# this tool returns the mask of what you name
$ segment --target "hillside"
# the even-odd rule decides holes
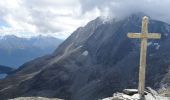
[[[126,88],[137,88],[138,82],[139,54],[139,47],[140,41],[137,39],[131,39],[127,38],[127,32],[140,32],[142,15],[134,14],[122,20],[113,19],[106,21],[100,18],[98,18],[90,22],[84,27],[79,28],[56,49],[54,53],[34,60],[26,63],[19,68],[15,73],[9,76],[5,79],[0,81],[0,97],[4,99],[8,97],[8,98],[12,98],[20,96],[33,96],[54,97],[61,98],[67,100],[96,100],[111,96],[115,92],[121,91]],[[161,33],[162,37],[161,40],[150,40],[148,45],[147,64],[146,86],[149,86],[157,90],[165,90],[169,88],[170,84],[170,79],[169,81],[170,73],[169,69],[170,61],[170,48],[169,44],[170,40],[170,25],[164,22],[158,21],[150,18],[149,27],[149,32]]]

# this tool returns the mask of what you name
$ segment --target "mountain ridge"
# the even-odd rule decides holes
[[[3,36],[0,36],[0,59],[1,63],[0,64],[9,66],[14,67],[16,68],[20,66],[27,61],[35,59],[37,57],[44,56],[42,55],[48,54],[52,52],[53,52],[62,41],[63,40],[58,39],[54,37],[46,36],[41,36],[41,35],[36,37],[26,38],[20,37],[13,35],[7,35]]]
[[[141,32],[141,16],[133,15],[123,20],[115,21],[115,20],[103,23],[103,21],[99,18],[90,22],[84,27],[79,28],[54,51],[54,53],[45,57],[38,58],[38,59],[27,63],[20,67],[22,68],[5,79],[0,82],[0,97],[4,98],[8,97],[12,98],[20,96],[37,96],[52,97],[56,97],[68,100],[95,100],[110,96],[114,93],[126,88],[137,88],[138,79],[139,51],[139,47],[140,41],[137,39],[132,40],[127,38],[127,32]],[[149,40],[150,44],[148,48],[148,65],[146,74],[146,86],[150,86],[155,89],[168,88],[170,82],[168,80],[168,66],[170,63],[169,56],[170,58],[169,51],[170,49],[168,45],[170,38],[169,24],[151,19],[149,25],[149,32],[159,32],[162,36],[161,40]],[[9,89],[4,89],[10,85],[12,86]],[[13,84],[10,84],[12,80]]]

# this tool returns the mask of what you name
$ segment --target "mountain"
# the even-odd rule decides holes
[[[62,40],[59,39],[54,37],[47,36],[43,36],[41,35],[33,37],[27,38],[18,37],[14,35],[6,35],[4,36],[0,36],[0,64],[3,65],[10,66],[14,68],[16,68],[20,66],[26,62],[34,59],[38,57],[42,56],[46,54],[52,53],[62,41]]]
[[[11,68],[6,66],[0,65],[0,79],[1,79],[5,77],[13,71],[16,69]]]
[[[26,63],[21,66],[17,71],[6,78],[0,81],[0,97],[3,99],[8,98],[12,98],[22,96],[31,96],[54,97],[61,98],[67,100],[96,100],[107,97],[112,96],[113,92],[118,92],[126,88],[137,88],[138,82],[139,56],[140,39],[131,39],[127,38],[127,32],[141,32],[141,25],[142,15],[138,14],[134,14],[121,20],[114,19],[106,20],[98,18],[90,22],[85,26],[79,28],[56,49],[52,54],[41,57],[34,60]],[[146,86],[149,86],[157,90],[161,93],[166,95],[170,94],[169,92],[164,92],[169,89],[170,83],[169,79],[170,75],[169,67],[170,63],[170,25],[164,22],[158,21],[150,18],[149,27],[149,32],[161,33],[162,37],[160,40],[149,40],[148,48],[147,61]]]
[[[8,74],[15,69],[5,66],[1,65],[0,66],[0,74]]]

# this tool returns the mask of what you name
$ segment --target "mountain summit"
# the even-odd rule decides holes
[[[139,54],[139,39],[133,40],[127,38],[127,32],[141,32],[141,23],[142,17],[135,14],[128,17],[122,20],[117,20],[113,19],[108,21],[104,21],[100,17],[88,23],[85,27],[81,27],[76,30],[72,35],[63,42],[53,54],[43,57],[37,59],[33,61],[26,63],[17,70],[16,72],[0,82],[0,97],[4,99],[7,98],[12,98],[20,96],[33,96],[56,97],[61,98],[67,100],[96,100],[104,98],[110,96],[115,92],[120,91],[126,88],[137,88],[138,82]],[[163,94],[169,94],[163,89],[167,89],[170,85],[169,76],[170,78],[169,64],[170,66],[170,48],[169,44],[170,40],[170,25],[166,23],[159,21],[151,19],[149,23],[149,32],[156,32],[161,33],[162,37],[161,40],[153,40],[149,41],[148,49],[147,66],[146,85],[158,90]]]

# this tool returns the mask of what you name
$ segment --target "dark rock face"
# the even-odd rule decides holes
[[[0,65],[0,74],[7,74],[11,73],[14,69],[6,66]]]
[[[4,78],[9,74],[15,70],[14,68],[13,70],[13,68],[2,65],[0,65],[0,79],[3,79]]]
[[[63,42],[53,54],[32,61],[25,64],[18,70],[16,72],[0,82],[0,96],[2,99],[7,98],[11,98],[21,96],[34,96],[55,97],[62,98],[68,100],[97,100],[100,98],[111,96],[115,92],[123,90],[125,88],[137,88],[138,82],[139,51],[140,43],[139,39],[130,39],[126,36],[128,32],[140,32],[141,26],[141,16],[133,15],[123,20],[113,20],[106,22],[99,18],[90,22],[84,27],[79,28],[67,39]],[[146,85],[151,87],[157,89],[170,86],[170,81],[168,80],[170,60],[169,46],[170,38],[170,25],[159,21],[154,20],[150,20],[149,27],[149,32],[155,32],[163,34],[161,40],[150,40],[148,48],[147,70]]]

